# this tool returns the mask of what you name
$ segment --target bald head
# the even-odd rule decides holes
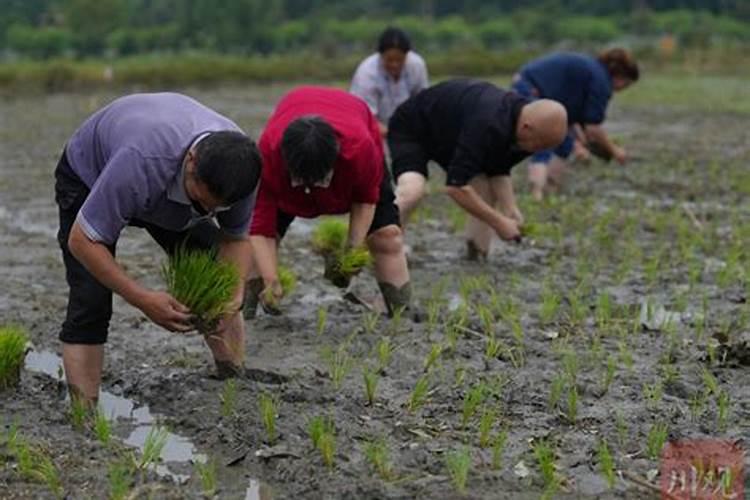
[[[568,127],[566,109],[559,103],[550,99],[538,99],[527,104],[521,109],[516,128],[516,140],[519,147],[528,152],[535,152],[553,148],[562,143],[567,133]]]

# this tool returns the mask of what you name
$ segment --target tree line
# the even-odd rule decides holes
[[[4,7],[0,14],[0,46],[6,55],[44,59],[62,56],[124,56],[152,52],[211,51],[235,54],[296,52],[313,50],[333,55],[372,48],[379,32],[388,24],[400,26],[410,33],[417,48],[430,51],[460,47],[502,48],[522,44],[548,45],[563,40],[579,43],[608,43],[626,38],[672,35],[684,46],[707,46],[718,43],[750,41],[750,2],[743,0],[549,0],[545,1],[517,0],[331,0],[3,0]]]

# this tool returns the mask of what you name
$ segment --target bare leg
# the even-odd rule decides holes
[[[528,168],[528,178],[531,188],[531,193],[534,200],[539,201],[543,199],[545,189],[547,182],[547,165],[543,163],[531,163]]]
[[[399,208],[402,227],[406,224],[411,214],[425,194],[426,190],[426,179],[424,175],[416,172],[405,172],[398,177],[396,189],[396,204]]]
[[[389,312],[392,313],[395,309],[408,307],[411,299],[410,279],[403,241],[403,233],[397,225],[390,225],[379,229],[368,236],[367,243],[374,260],[374,273],[379,285]]]
[[[245,350],[245,328],[242,314],[238,312],[230,318],[222,321],[217,329],[214,333],[204,336],[206,342],[213,354],[217,369],[217,373],[220,378],[226,378],[238,375],[242,372]]]
[[[103,367],[104,353],[104,344],[95,345],[63,343],[63,363],[70,394],[74,397],[93,406],[97,404]]]
[[[473,216],[469,215],[465,233],[469,253],[468,258],[471,260],[477,260],[481,258],[486,258],[489,252],[493,236],[495,233],[491,227]],[[486,202],[491,206],[495,208],[497,201],[494,194],[490,188],[489,181],[486,175],[480,175],[473,178],[470,184],[482,198]]]
[[[548,166],[548,177],[550,184],[552,184],[557,188],[561,187],[564,177],[568,169],[566,160],[562,158],[557,156],[553,156]]]

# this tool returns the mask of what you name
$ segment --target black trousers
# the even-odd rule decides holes
[[[63,342],[77,344],[103,344],[107,340],[109,324],[112,314],[112,292],[98,281],[71,253],[68,247],[69,234],[79,211],[89,193],[89,189],[77,176],[68,163],[64,151],[55,171],[55,192],[59,215],[58,242],[60,246],[66,271],[66,278],[69,288],[69,295],[66,316],[61,329],[59,337]],[[203,221],[186,231],[170,231],[142,221],[132,220],[130,225],[146,229],[155,241],[170,255],[181,245],[187,248],[209,250],[217,247],[220,240],[220,229],[209,221]],[[116,244],[106,246],[114,258],[116,252]]]

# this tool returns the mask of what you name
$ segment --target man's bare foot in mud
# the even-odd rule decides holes
[[[466,260],[474,262],[485,262],[488,256],[488,252],[480,248],[475,242],[471,240],[467,240],[466,243],[467,250],[466,253]]]

